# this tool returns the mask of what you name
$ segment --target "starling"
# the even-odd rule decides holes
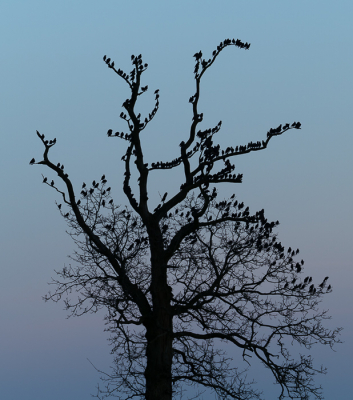
[[[35,163],[35,159],[33,157],[29,164],[32,165]]]

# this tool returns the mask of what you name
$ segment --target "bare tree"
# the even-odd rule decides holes
[[[278,223],[268,222],[262,210],[253,214],[232,195],[230,199],[217,201],[216,186],[222,183],[241,183],[243,174],[236,174],[230,159],[252,152],[266,149],[271,139],[293,129],[300,129],[301,123],[284,124],[269,130],[264,140],[222,149],[213,143],[214,137],[221,128],[221,122],[211,129],[197,130],[204,116],[199,112],[200,84],[203,76],[224,49],[232,46],[248,50],[251,44],[228,39],[219,44],[209,59],[204,58],[201,51],[195,54],[195,94],[190,98],[193,114],[189,135],[180,144],[180,154],[175,160],[146,163],[140,137],[141,133],[153,119],[159,107],[159,92],[155,90],[155,107],[145,119],[136,110],[137,99],[149,89],[141,84],[141,77],[147,66],[140,56],[131,56],[133,68],[129,75],[117,68],[112,60],[104,56],[105,64],[129,85],[131,96],[123,102],[124,111],[119,115],[127,124],[127,133],[108,131],[108,136],[126,141],[126,152],[122,158],[124,166],[123,190],[131,207],[119,207],[112,199],[105,175],[90,185],[83,184],[80,192],[75,190],[63,166],[49,160],[49,151],[57,139],[47,141],[42,133],[36,132],[44,146],[43,160],[36,162],[33,158],[30,164],[42,164],[58,174],[61,186],[43,176],[43,182],[57,191],[63,199],[58,208],[70,227],[70,234],[77,246],[77,251],[72,257],[79,266],[64,268],[53,282],[56,290],[45,297],[58,302],[62,297],[71,315],[77,316],[104,308],[106,312],[106,322],[116,359],[114,373],[105,376],[106,385],[99,395],[113,395],[121,399],[171,400],[181,393],[185,384],[213,390],[219,399],[261,399],[261,394],[246,378],[244,372],[221,347],[223,342],[241,351],[242,359],[249,363],[258,361],[271,371],[279,388],[278,397],[308,399],[310,394],[321,400],[321,388],[314,385],[313,374],[326,372],[323,368],[316,369],[310,356],[292,357],[289,350],[294,342],[308,349],[314,344],[334,345],[340,330],[328,330],[321,323],[329,317],[318,306],[323,295],[331,291],[327,276],[318,286],[314,284],[311,277],[299,278],[303,272],[303,263],[294,260],[300,250],[285,249],[278,240],[274,229]],[[151,211],[147,190],[149,176],[156,171],[180,168],[184,171],[183,182],[172,195],[164,194],[159,205]],[[133,190],[131,172],[136,168],[139,189]]]

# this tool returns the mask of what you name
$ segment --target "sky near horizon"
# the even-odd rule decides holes
[[[333,350],[315,346],[312,353],[318,366],[322,363],[328,368],[328,375],[316,378],[323,386],[326,399],[350,400],[353,345],[352,281],[353,163],[352,158],[353,140],[351,120],[353,104],[353,2],[348,0],[274,1],[141,1],[74,1],[4,0],[0,6],[1,57],[0,180],[2,187],[0,215],[1,226],[0,333],[0,396],[7,400],[85,400],[91,398],[100,376],[88,360],[101,370],[108,371],[112,361],[102,314],[66,319],[63,303],[45,303],[41,298],[51,288],[47,285],[55,271],[70,263],[68,257],[75,248],[65,231],[67,226],[54,205],[59,196],[42,183],[42,173],[54,178],[41,166],[28,166],[31,157],[42,158],[42,147],[35,130],[58,142],[51,152],[53,160],[63,163],[77,188],[83,182],[98,179],[104,172],[111,184],[116,203],[126,203],[121,193],[123,142],[107,138],[107,129],[124,130],[125,126],[119,116],[123,102],[129,94],[126,86],[102,61],[104,53],[112,58],[117,66],[128,72],[131,66],[130,54],[141,54],[150,67],[143,75],[143,85],[148,84],[149,90],[141,99],[141,111],[153,109],[153,91],[160,88],[160,109],[144,134],[143,142],[148,163],[177,157],[180,141],[187,137],[191,119],[191,107],[187,100],[194,92],[194,53],[202,49],[206,59],[223,39],[235,37],[252,44],[248,52],[234,47],[226,49],[205,76],[201,88],[200,112],[204,113],[203,127],[214,127],[220,119],[224,122],[217,138],[223,146],[241,145],[264,139],[269,128],[300,120],[302,128],[272,139],[268,149],[235,159],[236,171],[244,174],[242,185],[219,187],[220,198],[234,193],[254,211],[264,208],[268,220],[280,220],[279,237],[283,245],[301,249],[300,255],[305,261],[305,273],[319,280],[328,275],[334,291],[325,298],[322,307],[330,310],[329,327],[343,326],[342,343]],[[150,184],[150,198],[157,202],[166,190],[172,194],[175,178],[167,173],[157,176]],[[255,371],[259,383],[264,385],[267,400],[276,399],[276,387],[266,384],[260,369]]]

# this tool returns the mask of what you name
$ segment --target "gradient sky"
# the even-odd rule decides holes
[[[240,145],[265,138],[267,130],[282,123],[300,121],[303,128],[273,139],[267,150],[236,159],[237,172],[244,173],[243,184],[224,187],[219,191],[223,197],[234,193],[254,211],[264,208],[268,219],[280,221],[279,236],[284,246],[300,247],[306,273],[319,280],[328,274],[334,290],[323,303],[333,317],[327,327],[343,326],[342,344],[336,346],[336,352],[322,347],[313,350],[314,359],[328,367],[328,375],[316,379],[323,384],[326,399],[350,400],[352,381],[352,257],[353,139],[351,122],[353,103],[353,4],[351,0],[243,1],[235,0],[217,1],[195,0],[163,1],[3,0],[0,5],[1,59],[0,87],[1,113],[0,180],[1,184],[0,375],[1,398],[8,400],[87,400],[94,391],[100,377],[87,359],[98,368],[108,371],[112,359],[101,315],[67,319],[62,303],[44,303],[41,298],[49,289],[47,283],[57,270],[68,264],[74,246],[65,231],[66,225],[55,207],[56,194],[41,183],[44,167],[27,165],[32,157],[41,158],[42,146],[35,134],[36,129],[58,142],[51,152],[53,161],[62,163],[76,185],[107,175],[117,203],[126,203],[121,191],[123,141],[106,138],[107,129],[122,130],[126,128],[119,118],[122,103],[128,95],[127,87],[101,60],[105,53],[123,70],[130,71],[130,54],[141,54],[150,67],[143,77],[150,90],[141,100],[141,111],[153,108],[153,90],[160,88],[160,111],[143,135],[148,163],[177,157],[180,141],[186,138],[191,119],[191,109],[188,99],[194,93],[193,54],[201,49],[206,57],[223,39],[235,37],[252,44],[249,51],[227,48],[204,77],[199,110],[204,113],[203,127],[211,127],[223,121],[218,138],[221,145]],[[150,187],[150,197],[158,201],[158,193],[172,192],[176,178],[166,173],[156,176]],[[276,387],[264,384],[266,374],[257,377],[266,390],[266,400],[275,399]]]

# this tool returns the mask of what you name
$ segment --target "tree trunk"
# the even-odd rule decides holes
[[[145,372],[146,384],[146,400],[172,400],[172,337],[170,333],[156,325],[152,323],[153,326],[148,329],[146,334],[147,342],[147,347],[146,351],[147,359],[147,364]],[[160,318],[158,322],[162,322]]]
[[[151,249],[151,285],[150,287],[152,299],[152,313],[145,322],[147,346],[146,351],[147,363],[145,371],[146,387],[146,400],[172,400],[172,363],[173,353],[172,349],[173,337],[173,330],[171,306],[172,290],[167,281],[167,266],[164,260],[163,239],[157,220],[149,225],[147,224]]]
[[[146,348],[147,363],[145,372],[146,384],[146,400],[172,400],[172,360],[173,354],[172,347],[173,339],[172,332],[173,328],[172,324],[171,305],[172,291],[167,282],[166,266],[158,264],[154,269],[151,288],[153,308],[153,313],[145,325],[146,329],[147,349]]]

